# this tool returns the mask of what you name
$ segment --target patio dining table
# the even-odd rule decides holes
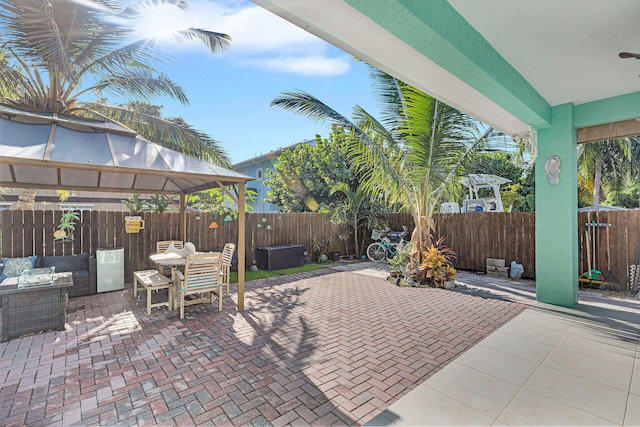
[[[149,258],[156,266],[166,266],[171,268],[171,277],[175,287],[177,278],[175,273],[178,267],[184,267],[186,264],[186,257],[183,257],[176,253],[172,252],[168,253],[158,253],[150,255]]]
[[[179,267],[184,267],[186,264],[186,257],[183,257],[176,253],[172,252],[173,253],[158,253],[150,255],[149,258],[154,264],[158,265],[167,266],[172,269],[172,279],[176,280],[175,279],[175,270]],[[194,252],[197,253],[203,253],[201,252]]]
[[[149,258],[156,266],[166,266],[171,268],[171,277],[173,284],[173,295],[176,296],[180,285],[178,277],[175,271],[180,267],[184,267],[186,264],[186,257],[183,257],[178,254],[174,252],[168,253],[158,253],[150,255]],[[175,304],[172,305],[175,307]]]
[[[154,264],[159,265],[171,267],[173,270],[180,266],[184,266],[186,263],[186,257],[183,257],[176,253],[173,252],[169,253],[158,253],[150,255],[149,258]]]

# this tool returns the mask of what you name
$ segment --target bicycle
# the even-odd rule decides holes
[[[399,242],[393,242],[386,236],[382,237],[382,231],[374,229],[371,236],[373,240],[380,240],[369,245],[366,252],[369,259],[374,262],[380,262],[388,258],[390,258],[396,255],[396,248],[397,244],[404,241],[404,237],[408,237],[408,230],[406,226],[403,226],[403,231],[401,232],[393,233],[399,236]]]

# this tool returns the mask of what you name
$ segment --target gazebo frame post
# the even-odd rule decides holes
[[[180,238],[183,242],[187,242],[187,236],[186,229],[187,231],[186,222],[186,196],[183,192],[180,195],[180,201],[179,205],[180,211],[180,215],[179,232]]]
[[[238,240],[237,244],[238,252],[238,299],[237,303],[238,311],[244,310],[244,296],[245,274],[245,225],[246,221],[245,206],[245,183],[241,181],[238,185]]]

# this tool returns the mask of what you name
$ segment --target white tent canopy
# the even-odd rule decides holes
[[[478,189],[487,188],[495,188],[507,183],[511,182],[511,180],[498,176],[490,174],[467,174],[461,178],[462,184],[470,189],[472,189],[477,192]]]
[[[28,112],[5,106],[0,106],[0,186],[6,187],[126,192],[131,193],[158,193],[187,194],[209,188],[235,184],[253,179],[237,172],[210,164],[144,140],[132,130],[116,124],[75,118],[50,113]]]

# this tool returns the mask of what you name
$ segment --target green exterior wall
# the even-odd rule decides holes
[[[575,108],[575,127],[579,128],[633,119],[640,117],[640,92],[634,92],[634,93],[603,99],[587,103],[577,105]]]
[[[536,163],[536,284],[537,301],[567,307],[576,306],[578,299],[577,173],[577,139],[574,124],[574,108],[571,103],[552,108],[552,127],[538,130],[537,138],[538,144],[538,157]],[[552,154],[561,158],[559,185],[551,185],[548,181],[545,172],[545,162]]]

